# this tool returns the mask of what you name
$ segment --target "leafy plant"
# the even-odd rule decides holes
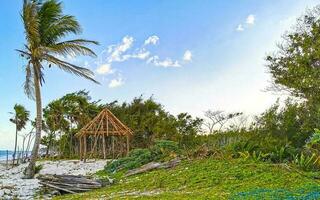
[[[238,152],[240,156],[240,158],[241,158],[245,160],[252,159],[252,160],[257,162],[258,161],[263,161],[268,160],[266,159],[270,156],[269,155],[268,153],[265,153],[254,151],[251,153],[247,151],[243,151],[245,152]]]
[[[168,140],[159,140],[157,141],[156,141],[154,146],[151,149],[153,160],[169,160],[175,157],[179,154],[181,153],[181,152],[178,146],[178,143]]]
[[[35,174],[37,174],[43,169],[43,165],[39,164],[41,165],[36,165],[35,168]]]
[[[112,162],[113,163],[108,164],[105,166],[105,170],[110,173],[124,169],[128,170],[129,169],[133,169],[141,166],[151,161],[152,159],[152,155],[150,150],[146,149],[135,149],[131,151],[127,157],[121,158]]]
[[[152,161],[162,161],[169,160],[177,156],[180,152],[179,148],[177,143],[172,141],[166,140],[158,140],[152,148],[148,149],[135,149],[130,152],[128,156],[114,161],[111,163],[105,166],[105,170],[110,173],[121,170],[128,170],[136,168],[148,163]]]
[[[320,151],[320,131],[319,129],[315,129],[314,133],[313,133],[307,141],[306,143],[306,147],[309,148],[319,149]]]
[[[293,161],[293,163],[303,170],[305,170],[306,171],[319,169],[320,156],[315,155],[317,154],[313,154],[310,156],[306,155],[303,153],[296,155]]]

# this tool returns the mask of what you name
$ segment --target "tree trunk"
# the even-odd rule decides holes
[[[22,163],[24,160],[24,153],[25,147],[24,149],[25,145],[25,142],[26,136],[27,135],[23,136],[23,142],[22,146],[21,159]]]
[[[49,136],[49,139],[46,152],[46,157],[49,157],[49,151],[52,146],[52,142],[55,132],[51,132]]]
[[[14,164],[16,155],[17,141],[18,130],[17,127],[17,116],[15,116],[16,129],[15,140],[15,145],[13,154],[12,167]],[[17,115],[16,113],[15,115]]]
[[[48,158],[49,156],[49,155],[50,141],[49,143],[48,141],[47,150],[46,148],[46,153],[45,157]]]
[[[40,76],[39,78],[36,72],[36,68],[37,66],[40,71],[40,69],[39,65],[34,65],[34,84],[35,90],[36,106],[36,110],[37,114],[36,119],[36,134],[34,144],[31,155],[30,161],[28,166],[26,169],[25,179],[26,178],[33,178],[35,173],[35,165],[38,154],[40,143],[41,138],[42,122],[42,109],[40,85]]]
[[[32,134],[33,128],[29,134],[28,142],[27,145],[25,155],[25,161],[28,157],[30,146],[32,139]]]

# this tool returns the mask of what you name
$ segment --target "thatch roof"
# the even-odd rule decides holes
[[[122,123],[111,111],[106,108],[105,108],[91,121],[82,128],[75,136],[78,137],[89,135],[96,135],[115,136],[122,136],[131,135],[133,134],[132,130]]]

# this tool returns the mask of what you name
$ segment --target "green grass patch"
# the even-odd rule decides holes
[[[320,199],[320,181],[313,177],[318,177],[320,173],[307,173],[300,171],[294,169],[290,170],[283,165],[255,162],[249,160],[245,161],[240,159],[226,160],[202,159],[204,160],[185,160],[174,169],[164,170],[157,170],[143,174],[125,178],[120,178],[115,185],[110,186],[97,190],[81,194],[61,196],[55,199],[94,199],[98,198],[107,199],[117,199],[121,198],[128,199],[133,199],[137,198],[142,199],[258,199],[263,197],[263,199]],[[99,172],[101,176],[105,173]]]

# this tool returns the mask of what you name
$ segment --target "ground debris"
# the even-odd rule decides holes
[[[103,185],[101,181],[88,178],[84,176],[68,175],[41,175],[37,178],[40,180],[40,184],[45,186],[60,191],[58,192],[67,193],[75,193],[84,192],[95,189],[101,188]]]
[[[129,176],[142,173],[153,170],[154,169],[165,169],[174,167],[178,164],[179,164],[181,160],[178,158],[176,158],[167,162],[160,163],[158,162],[151,162],[142,166],[138,168],[134,169],[128,171],[125,176]]]

